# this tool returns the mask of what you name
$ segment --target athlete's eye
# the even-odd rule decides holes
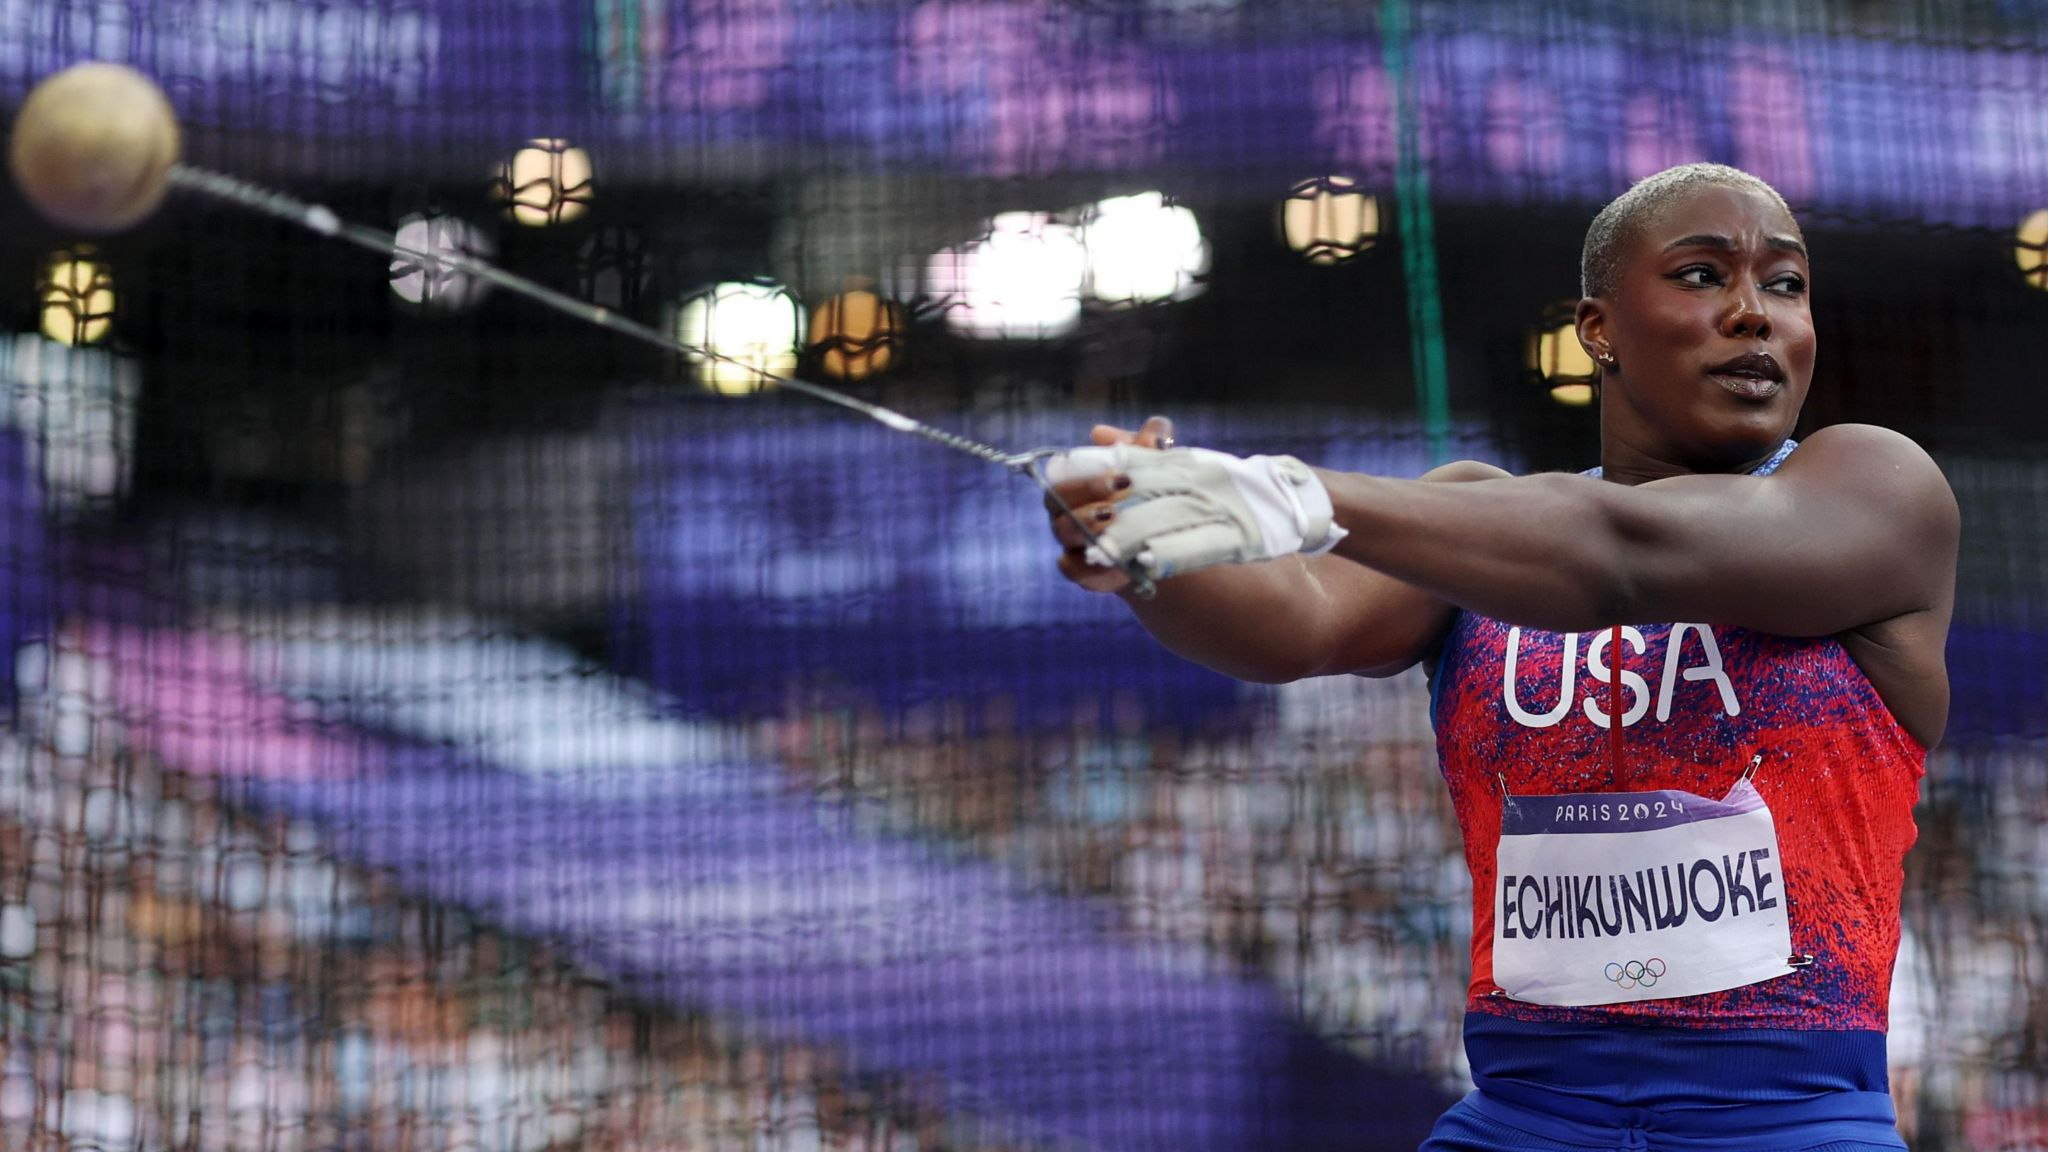
[[[1673,279],[1692,286],[1705,286],[1719,283],[1719,275],[1712,267],[1704,265],[1692,265],[1679,270],[1673,274]]]
[[[1770,290],[1784,295],[1793,296],[1804,295],[1807,286],[1804,278],[1795,274],[1787,274],[1771,281],[1765,286]]]

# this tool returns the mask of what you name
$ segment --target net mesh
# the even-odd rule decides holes
[[[1059,581],[1036,492],[1012,475],[688,356],[667,356],[418,260],[382,258],[185,193],[128,234],[80,238],[38,221],[10,187],[0,201],[0,641],[0,1146],[23,1149],[1103,1149],[1410,1148],[1467,1081],[1459,1038],[1471,891],[1436,765],[1421,676],[1243,686],[1163,654],[1120,608]],[[1407,477],[1462,455],[1531,471],[1593,464],[1596,416],[1550,395],[1574,373],[1542,331],[1577,292],[1580,237],[1598,204],[1667,163],[1720,159],[1771,179],[1800,212],[1814,256],[1820,364],[1803,428],[1856,419],[1901,428],[1936,452],[1965,512],[1950,730],[1922,789],[1891,1035],[1894,1093],[1915,1148],[2048,1148],[2043,914],[2048,895],[2048,565],[2038,340],[2048,318],[2048,12],[2035,0],[1814,4],[1267,0],[583,0],[567,3],[0,0],[0,89],[12,109],[39,77],[82,58],[127,60],[158,78],[180,112],[188,160],[312,200],[427,250],[455,248],[771,372],[797,371],[987,442],[1023,450],[1169,411],[1186,441]]]

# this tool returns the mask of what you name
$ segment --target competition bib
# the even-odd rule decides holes
[[[1772,814],[1746,775],[1719,801],[1680,791],[1505,797],[1497,860],[1493,949],[1494,980],[1509,997],[1542,1005],[1589,1006],[1711,993],[1761,982],[1792,971],[1784,875]]]

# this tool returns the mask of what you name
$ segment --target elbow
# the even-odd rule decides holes
[[[1628,505],[1609,503],[1592,538],[1599,543],[1578,553],[1577,582],[1581,595],[1578,608],[1585,616],[1580,630],[1643,622],[1656,607],[1647,558],[1656,551],[1656,526],[1631,518]]]
[[[1619,485],[1585,482],[1576,476],[1554,479],[1553,503],[1533,509],[1530,517],[1547,525],[1538,541],[1526,541],[1520,553],[1504,555],[1489,578],[1508,589],[1506,611],[1487,613],[1515,624],[1557,632],[1586,632],[1615,624],[1640,620],[1647,587],[1639,563],[1646,547],[1648,525],[1641,523]]]
[[[1545,608],[1529,615],[1544,617],[1517,622],[1551,631],[1584,633],[1619,624],[1638,623],[1648,619],[1654,598],[1642,573],[1631,564],[1626,547],[1602,547],[1556,556],[1547,568],[1558,580],[1551,588]]]
[[[1641,580],[1624,565],[1616,564],[1608,567],[1595,576],[1589,586],[1586,609],[1591,616],[1590,627],[1599,628],[1622,624],[1639,623],[1648,618],[1645,614],[1648,604]]]
[[[1243,682],[1266,685],[1278,685],[1290,683],[1317,675],[1323,670],[1316,664],[1296,659],[1270,657],[1236,660],[1225,662],[1205,662],[1205,666],[1221,674]]]
[[[1557,587],[1539,601],[1527,601],[1524,607],[1510,607],[1503,611],[1479,610],[1514,625],[1560,633],[1588,633],[1619,624],[1640,623],[1645,619],[1632,596],[1625,591],[1615,588],[1574,583]]]

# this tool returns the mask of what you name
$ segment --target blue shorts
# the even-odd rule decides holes
[[[1521,1108],[1474,1090],[1443,1115],[1418,1152],[1904,1152],[1907,1147],[1894,1126],[1870,1119],[1831,1117],[1821,1110],[1787,1102],[1746,1107],[1717,1118],[1710,1131],[1692,1122],[1675,1132],[1651,1113],[1574,1118]]]
[[[1572,1025],[1526,1022],[1474,1013],[1467,1016],[1465,1036],[1478,1088],[1445,1113],[1422,1149],[1430,1152],[1905,1152],[1886,1080],[1884,1037],[1873,1031],[1822,1032],[1773,1029],[1681,1029],[1654,1026]]]

